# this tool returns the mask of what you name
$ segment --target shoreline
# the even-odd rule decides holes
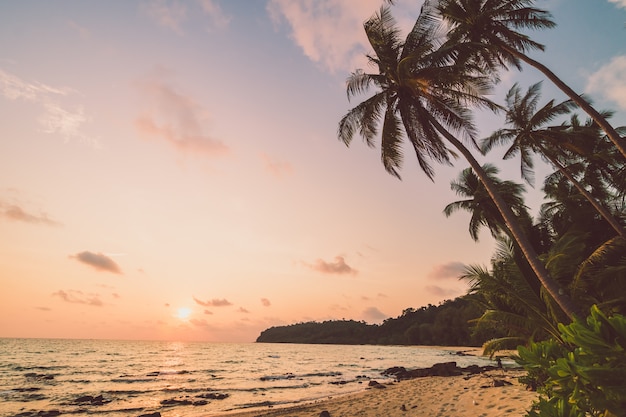
[[[383,386],[369,386],[360,391],[337,395],[322,399],[307,401],[300,404],[287,404],[283,406],[269,406],[243,410],[242,409],[203,415],[207,417],[345,417],[405,417],[409,416],[418,417],[479,417],[524,416],[538,396],[536,392],[526,390],[526,387],[519,383],[518,378],[526,374],[524,369],[505,367],[479,373],[450,376],[431,376],[419,377],[388,383]],[[468,355],[482,356],[482,348],[437,346],[432,348],[462,353]],[[500,356],[506,357],[517,352],[504,350]]]

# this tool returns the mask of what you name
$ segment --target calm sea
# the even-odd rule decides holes
[[[365,389],[370,380],[385,382],[382,371],[395,365],[408,368],[427,367],[437,362],[456,361],[459,366],[494,364],[486,358],[454,355],[444,350],[415,347],[275,344],[180,343],[168,342],[36,339],[0,339],[0,416],[33,416],[55,411],[79,417],[97,415],[134,416],[159,411],[164,417],[185,416],[208,416],[234,410],[292,404]]]

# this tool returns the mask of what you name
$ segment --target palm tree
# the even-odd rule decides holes
[[[526,53],[532,50],[545,50],[543,45],[516,31],[521,28],[541,29],[556,27],[549,12],[533,7],[534,0],[440,0],[439,11],[445,20],[451,27],[449,34],[449,43],[453,45],[462,45],[473,50],[475,57],[487,69],[494,70],[499,66],[506,67],[511,64],[520,70],[522,61],[540,71],[591,117],[602,129],[624,157],[626,159],[626,144],[623,138],[591,104],[575,92],[549,69],[541,63],[530,58]]]
[[[451,189],[465,199],[448,204],[444,209],[444,214],[448,217],[457,210],[465,210],[471,213],[471,218],[469,224],[469,233],[474,241],[478,241],[478,233],[481,227],[487,227],[495,239],[504,234],[511,235],[502,216],[482,183],[471,168],[466,168],[459,175],[458,180],[451,182]],[[520,222],[531,223],[530,217],[522,195],[525,189],[522,185],[509,181],[500,181],[497,177],[499,170],[491,164],[484,164],[483,169],[490,178],[505,202],[513,211]]]
[[[467,105],[477,105],[495,109],[496,105],[483,98],[491,85],[484,76],[477,75],[472,66],[459,66],[449,60],[449,51],[440,49],[437,41],[432,2],[426,0],[414,26],[403,45],[399,37],[399,32],[388,8],[384,7],[363,25],[374,54],[368,56],[370,62],[378,68],[378,74],[371,74],[358,70],[347,79],[347,90],[348,98],[368,91],[370,87],[377,87],[379,91],[352,109],[341,119],[338,129],[338,136],[346,145],[350,144],[355,133],[359,132],[369,146],[374,146],[374,140],[378,133],[378,126],[382,119],[381,146],[381,156],[384,167],[391,174],[399,178],[398,170],[402,162],[402,143],[406,137],[414,149],[419,165],[429,178],[433,179],[434,173],[429,160],[449,164],[454,154],[446,145],[447,141],[467,160],[478,176],[496,205],[509,229],[535,272],[549,293],[572,319],[579,311],[564,294],[556,282],[552,280],[517,221],[515,216],[471,152],[454,134],[458,134],[467,139],[475,148],[475,129]]]
[[[482,141],[482,152],[489,152],[495,145],[509,143],[511,144],[504,154],[504,159],[509,159],[519,154],[521,161],[521,170],[522,178],[531,185],[533,178],[533,153],[539,154],[571,182],[581,195],[583,195],[621,237],[626,238],[626,233],[619,222],[606,207],[599,202],[574,176],[560,161],[563,157],[559,145],[571,132],[566,131],[565,126],[543,128],[544,125],[559,116],[569,113],[574,106],[570,100],[556,104],[551,100],[538,110],[541,83],[537,83],[529,87],[523,96],[517,83],[506,94],[506,122],[512,128],[504,128],[496,131]]]
[[[513,349],[520,344],[527,344],[532,341],[543,340],[549,335],[560,341],[560,336],[557,325],[562,318],[554,314],[550,304],[545,302],[545,298],[532,287],[520,270],[516,260],[514,243],[507,236],[500,236],[497,240],[496,252],[491,260],[492,270],[476,265],[467,266],[461,279],[468,281],[470,285],[469,294],[474,294],[475,298],[485,311],[483,315],[477,320],[478,327],[485,326],[495,327],[505,331],[506,336],[490,340],[483,345],[484,354],[491,355],[499,349]]]

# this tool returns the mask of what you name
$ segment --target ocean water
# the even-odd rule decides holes
[[[389,382],[380,373],[391,366],[403,366],[409,369],[427,367],[439,362],[456,361],[459,366],[495,364],[486,358],[455,355],[449,351],[417,347],[275,344],[252,343],[246,344],[173,342],[37,339],[0,339],[0,417],[17,416],[34,416],[41,412],[58,412],[78,417],[98,415],[133,416],[159,411],[163,417],[186,416],[209,416],[235,410],[284,406],[362,390],[366,388],[370,380]]]

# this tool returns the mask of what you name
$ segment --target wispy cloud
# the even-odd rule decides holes
[[[441,298],[453,298],[462,295],[463,291],[459,289],[446,288],[439,286],[433,285],[429,285],[424,288],[427,292]]]
[[[237,312],[247,314],[251,313],[250,312],[250,311],[242,307],[241,306],[238,310],[237,308]]]
[[[461,262],[454,261],[444,264],[435,265],[428,275],[429,278],[434,279],[457,279],[464,273],[466,265]]]
[[[70,255],[70,258],[75,259],[80,262],[90,266],[97,270],[102,271],[118,274],[122,274],[121,268],[109,257],[101,253],[95,253],[88,251],[84,251],[74,255]]]
[[[180,35],[184,34],[181,26],[187,15],[187,9],[184,5],[177,1],[157,0],[150,1],[141,3],[140,10],[153,20],[157,24],[171,30]]]
[[[370,307],[366,308],[362,314],[363,319],[368,322],[372,322],[377,323],[381,322],[389,317],[389,316],[381,311],[376,307],[371,306],[373,307]]]
[[[231,302],[225,299],[215,299],[204,301],[200,300],[193,296],[193,300],[199,305],[206,307],[221,307],[234,305]]]
[[[0,69],[0,94],[11,100],[21,100],[33,103],[43,109],[43,113],[39,120],[42,132],[50,134],[59,134],[66,141],[74,140],[98,147],[98,141],[82,132],[83,126],[92,119],[84,113],[82,106],[75,106],[75,110],[70,110],[59,102],[60,97],[66,97],[75,92],[71,89],[54,87],[38,82],[28,82],[15,75]]]
[[[27,211],[19,205],[15,204],[8,204],[0,201],[0,216],[12,221],[22,222],[34,224],[41,224],[51,226],[60,226],[60,223],[49,218],[46,213],[41,213],[35,214]]]
[[[52,295],[60,298],[64,301],[68,303],[83,304],[87,305],[100,307],[104,305],[100,299],[98,294],[85,294],[81,291],[75,290],[70,290],[66,291],[60,290],[52,294]]]
[[[265,307],[267,307],[271,306],[271,303],[269,299],[265,298],[261,298],[261,304]]]
[[[293,172],[293,168],[291,164],[285,161],[281,161],[271,157],[265,153],[261,153],[261,158],[264,164],[265,169],[271,174],[276,177],[281,177],[289,175]]]
[[[608,0],[613,3],[614,3],[619,7],[626,8],[626,0]]]
[[[346,263],[344,256],[336,256],[333,261],[328,262],[321,259],[317,259],[314,263],[309,263],[303,262],[303,264],[312,270],[327,274],[349,274],[354,275],[359,272],[353,268]]]
[[[598,93],[618,104],[620,108],[626,110],[626,56],[615,56],[611,61],[589,76],[587,84],[586,91],[590,93]]]
[[[365,56],[371,49],[364,32],[363,23],[379,10],[381,4],[381,0],[362,0],[356,1],[334,0],[269,0],[267,7],[268,13],[278,27],[281,23],[286,23],[290,30],[290,36],[308,58],[330,72],[350,72],[358,68],[366,68],[367,62]],[[406,34],[412,26],[419,9],[414,0],[397,0],[394,7],[396,11],[393,15],[398,17],[398,25]]]
[[[211,28],[215,28],[222,29],[227,27],[231,21],[231,17],[226,15],[221,8],[218,2],[214,0],[198,0],[202,9],[206,16],[210,19],[211,23]]]
[[[209,19],[208,30],[223,29],[229,26],[232,17],[225,14],[218,2],[214,0],[198,0],[194,3],[175,0],[154,0],[141,3],[140,7],[140,11],[150,18],[154,22],[158,25],[172,31],[178,35],[184,35],[184,26],[186,21],[192,17],[205,16]],[[199,7],[201,14],[196,12],[193,7]]]
[[[205,125],[208,115],[204,108],[190,96],[181,92],[162,77],[158,76],[138,83],[138,87],[143,99],[147,104],[147,109],[138,116],[135,121],[135,127],[144,137],[164,140],[180,151],[198,152],[213,156],[223,155],[229,152],[229,148],[220,140],[211,137],[205,133]]]

